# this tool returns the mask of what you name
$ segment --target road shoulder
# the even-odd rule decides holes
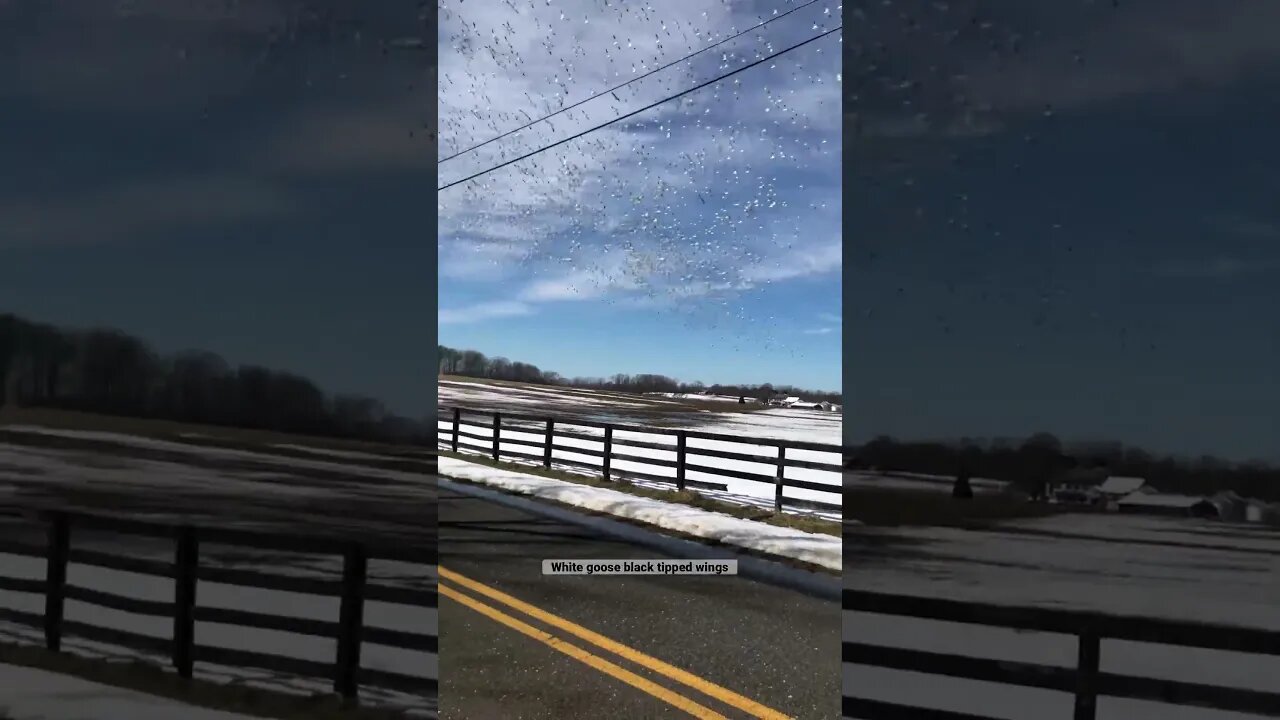
[[[757,523],[689,507],[603,489],[482,466],[441,457],[441,483],[455,490],[594,529],[677,557],[700,558],[738,556],[740,574],[823,597],[838,591],[843,558],[841,538]]]

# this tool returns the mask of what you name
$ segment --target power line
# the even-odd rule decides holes
[[[811,0],[805,3],[773,17],[754,26],[683,57],[596,94],[485,141],[462,150],[438,161],[438,165],[449,161],[467,153],[521,131],[540,122],[544,121],[606,95],[649,76],[678,64],[784,17],[815,3],[821,0]]]
[[[639,114],[665,103],[696,91],[823,38],[842,29],[841,25],[753,62],[735,69],[727,73],[618,117],[565,138],[451,183],[438,187],[437,192],[469,181],[584,136],[590,133]]]

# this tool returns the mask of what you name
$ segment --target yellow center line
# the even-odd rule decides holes
[[[496,621],[545,644],[556,650],[643,691],[701,720],[729,720],[727,717],[598,656],[519,620],[489,605],[483,603],[442,584],[437,585],[439,593]]]
[[[440,579],[447,580],[497,601],[646,668],[763,720],[788,720],[789,716],[705,679],[639,651],[479,582],[449,570],[442,566],[437,566]]]

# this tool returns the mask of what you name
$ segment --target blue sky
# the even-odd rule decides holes
[[[841,389],[840,115],[839,110],[840,37],[838,33],[718,84],[470,182],[439,192],[439,342],[525,361],[572,377],[654,372],[690,381],[792,384],[817,389]],[[441,14],[439,92],[442,158],[598,92],[599,99],[439,166],[442,185],[661,98],[839,25],[838,3],[816,3],[709,52],[608,95],[601,91],[801,4],[693,2],[645,7],[580,1],[549,4],[447,3]]]
[[[1023,436],[1043,429],[1069,439],[1123,440],[1160,452],[1280,461],[1280,323],[1280,140],[1275,131],[1280,113],[1280,5],[1236,0],[1211,3],[1177,0],[1106,3],[1016,2],[990,2],[982,22],[930,10],[909,30],[897,15],[872,8],[857,23],[845,62],[846,125],[863,128],[845,154],[846,221],[845,366],[850,390],[844,428],[851,443],[881,433],[910,438]]]
[[[200,0],[138,0],[125,4],[79,0],[51,3],[21,1],[0,3],[0,106],[5,110],[0,152],[8,171],[0,175],[0,310],[74,327],[109,325],[142,337],[164,352],[198,347],[218,352],[232,362],[261,364],[305,374],[330,391],[377,396],[395,411],[421,417],[434,405],[434,376],[428,368],[434,340],[434,253],[430,243],[434,153],[425,127],[434,119],[433,70],[420,47],[430,33],[415,2],[391,0],[354,10],[273,0],[225,6]]]

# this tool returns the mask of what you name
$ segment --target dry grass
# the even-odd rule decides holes
[[[139,661],[123,662],[106,662],[65,653],[55,653],[39,647],[0,643],[0,663],[44,670],[77,677],[88,681],[172,699],[191,705],[217,710],[280,720],[397,720],[411,716],[403,711],[364,707],[347,703],[335,695],[299,696],[242,686],[233,686],[196,679],[184,679],[156,665]]]
[[[744,519],[815,533],[841,536],[841,526],[839,522],[810,516],[784,513],[776,513],[772,510],[724,502],[693,491],[666,490],[636,485],[624,480],[610,481],[582,474],[516,463],[496,462],[487,457],[469,453],[457,453],[442,450],[439,455],[490,467],[589,486],[608,489],[662,501],[687,505]]]

